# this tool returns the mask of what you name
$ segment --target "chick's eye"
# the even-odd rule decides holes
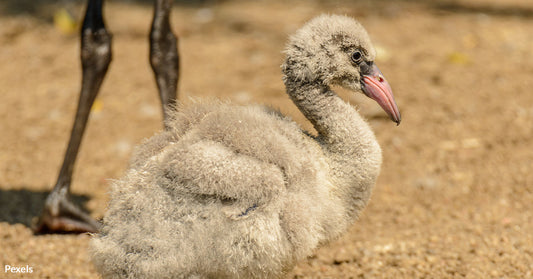
[[[356,63],[360,63],[362,60],[362,55],[360,51],[356,51],[354,52],[353,52],[351,57],[352,61]]]

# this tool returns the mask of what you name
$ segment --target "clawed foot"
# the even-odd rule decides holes
[[[34,232],[38,234],[51,233],[72,233],[97,232],[101,225],[99,222],[93,219],[86,213],[68,199],[67,195],[55,195],[53,192],[47,199],[42,214],[33,228]]]

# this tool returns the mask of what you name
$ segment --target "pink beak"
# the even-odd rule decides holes
[[[401,116],[393,95],[392,90],[390,86],[377,66],[373,65],[371,69],[370,74],[366,75],[362,75],[362,89],[365,94],[372,99],[376,101],[389,116],[391,119],[399,125],[401,121]]]

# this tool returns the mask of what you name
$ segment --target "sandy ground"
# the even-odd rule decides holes
[[[464,0],[454,1],[231,1],[193,6],[176,4],[171,23],[180,37],[181,66],[180,98],[186,102],[190,97],[230,99],[242,103],[265,103],[279,108],[310,130],[309,125],[284,93],[279,66],[283,58],[281,51],[288,35],[309,19],[321,13],[340,13],[357,17],[366,27],[379,50],[378,64],[392,86],[404,119],[399,127],[388,121],[375,102],[340,91],[342,97],[358,105],[373,127],[383,149],[384,165],[370,204],[360,219],[344,237],[318,250],[315,255],[300,263],[287,278],[533,278],[533,44],[533,4],[529,1]],[[9,274],[0,269],[0,278],[98,278],[87,255],[88,235],[33,235],[29,227],[42,208],[44,198],[55,182],[70,131],[78,97],[80,79],[79,44],[76,34],[66,34],[52,24],[49,16],[36,16],[2,10],[0,21],[0,264],[32,268],[32,274]],[[108,198],[109,179],[121,177],[133,146],[162,128],[156,88],[147,59],[147,34],[152,12],[150,6],[131,3],[111,2],[106,7],[107,23],[114,35],[114,59],[92,114],[75,170],[73,192],[78,200],[84,202],[95,219],[103,216]],[[82,6],[72,7],[75,16],[81,17]],[[54,4],[49,9],[56,10],[62,5]]]

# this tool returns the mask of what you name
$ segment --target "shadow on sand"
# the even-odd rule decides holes
[[[10,224],[22,224],[32,229],[33,220],[41,214],[46,198],[50,192],[48,191],[33,191],[24,189],[18,190],[3,190],[4,186],[0,185],[0,222],[6,222]],[[72,195],[71,198],[74,203],[80,205],[83,210],[87,211],[85,205],[90,198],[89,196],[83,195]]]

